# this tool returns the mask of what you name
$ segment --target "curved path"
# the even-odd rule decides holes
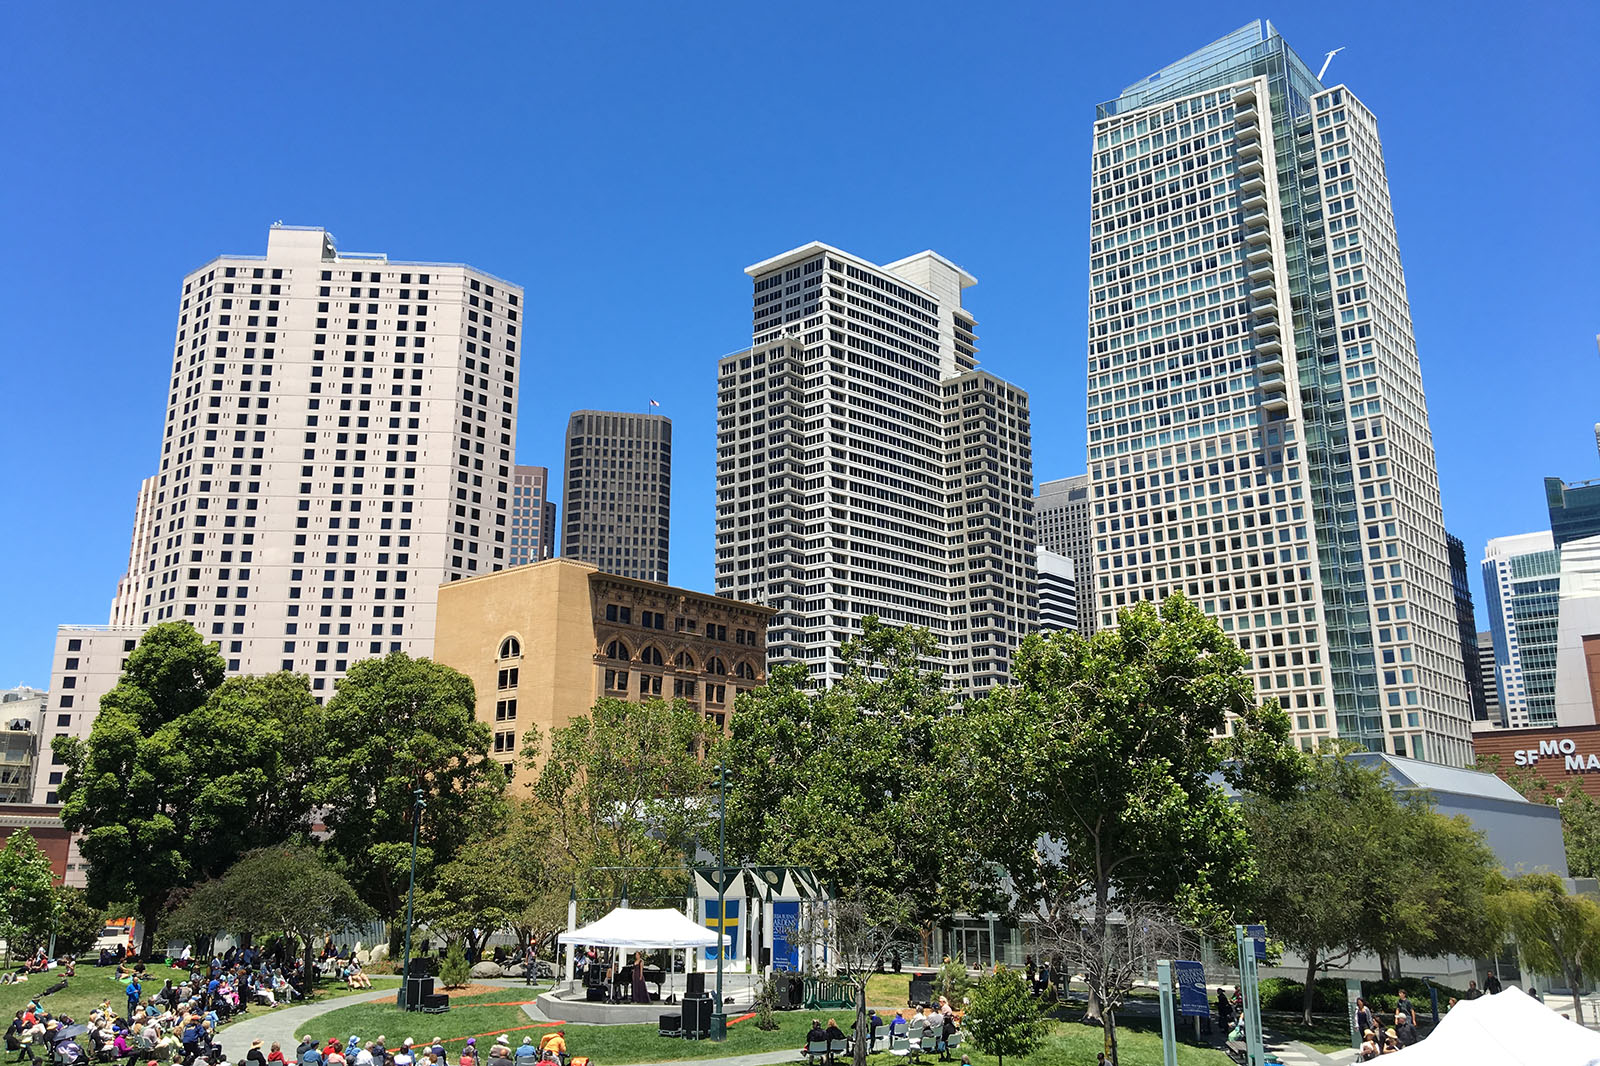
[[[287,1054],[291,1054],[306,1026],[322,1015],[346,1006],[395,998],[398,990],[392,986],[385,989],[376,989],[371,993],[342,996],[299,1005],[267,1010],[253,1009],[242,1019],[223,1028],[218,1035],[230,1061],[242,1060],[252,1041],[259,1039],[265,1049],[274,1041],[279,1042]]]

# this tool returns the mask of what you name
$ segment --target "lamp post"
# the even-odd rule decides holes
[[[426,806],[423,789],[416,789],[413,793],[413,837],[411,850],[403,960],[402,981],[399,996],[399,1005],[402,1010],[412,1010],[409,993],[409,970],[411,958],[411,947],[416,861],[418,842],[418,835],[422,813]]]
[[[726,836],[726,766],[719,763],[717,767],[720,794],[719,813],[718,890],[718,938],[716,988],[716,995],[711,1018],[711,1039],[720,1041],[726,1038],[726,1017],[724,1011],[724,988],[723,984],[724,960],[727,948],[726,933],[726,860],[725,856]]]

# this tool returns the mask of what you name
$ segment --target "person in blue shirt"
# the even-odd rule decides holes
[[[129,1018],[133,1015],[139,1005],[142,993],[142,987],[138,976],[134,976],[126,987],[127,1004]]]

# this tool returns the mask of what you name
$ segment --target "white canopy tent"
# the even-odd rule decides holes
[[[600,919],[586,926],[560,934],[559,943],[566,945],[582,944],[590,946],[647,949],[688,949],[716,947],[719,939],[718,933],[696,923],[680,911],[672,909],[639,909],[618,907]],[[724,934],[721,939],[728,941],[732,938]]]
[[[1561,1017],[1559,1013],[1511,986],[1499,993],[1457,1003],[1426,1039],[1395,1055],[1381,1057],[1385,1066],[1583,1066],[1600,1066],[1600,1035]]]

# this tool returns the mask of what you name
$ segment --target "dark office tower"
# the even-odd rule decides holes
[[[1569,541],[1600,535],[1600,481],[1595,480],[1567,483],[1560,478],[1548,477],[1544,480],[1553,539],[1557,550]]]
[[[566,462],[563,492],[561,556],[594,565],[606,572],[659,583],[668,582],[668,561],[672,425],[666,416],[585,410],[572,413],[566,437]]]
[[[1468,688],[1473,722],[1487,721],[1488,715],[1481,669],[1479,644],[1464,545],[1460,539],[1447,533],[1447,545],[1461,650],[1463,670]]]

